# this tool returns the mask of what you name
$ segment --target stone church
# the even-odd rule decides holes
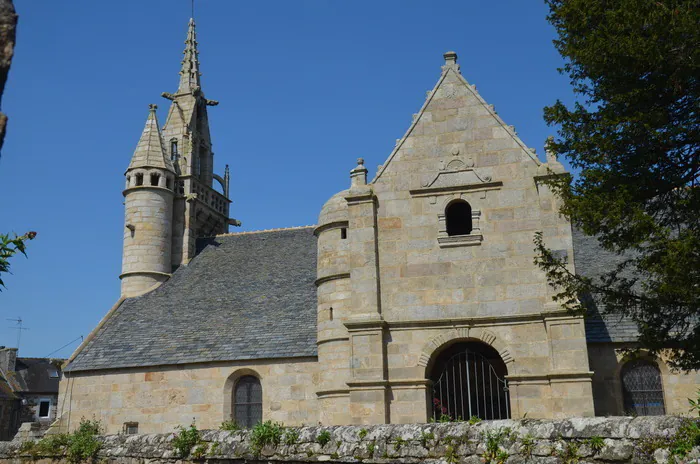
[[[413,423],[437,420],[520,418],[558,418],[570,416],[683,413],[700,379],[700,375],[671,373],[663,359],[626,356],[624,348],[634,346],[637,330],[629,321],[573,316],[554,303],[544,274],[534,264],[533,235],[540,230],[548,246],[567,258],[571,269],[595,276],[615,258],[601,251],[595,239],[578,234],[557,212],[557,200],[542,180],[565,173],[563,166],[549,153],[543,163],[462,76],[455,52],[447,52],[437,81],[404,135],[372,178],[361,158],[350,172],[348,182],[322,206],[316,226],[228,234],[229,225],[239,225],[229,214],[228,173],[215,174],[207,110],[218,102],[206,99],[201,82],[194,20],[190,20],[177,92],[162,94],[171,104],[162,129],[152,105],[140,139],[125,174],[125,218],[121,296],[66,364],[60,390],[57,426],[75,428],[81,417],[101,419],[108,433],[167,432],[196,420],[198,428],[216,428],[227,419],[247,428],[261,420],[280,421],[287,425]]]

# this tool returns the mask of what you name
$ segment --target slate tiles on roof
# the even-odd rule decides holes
[[[594,310],[585,319],[586,338],[588,342],[635,342],[639,336],[636,324],[631,319],[608,315],[603,315],[605,308],[601,301],[594,301]],[[574,261],[577,273],[590,277],[597,277],[614,268],[623,258],[602,248],[595,237],[588,236],[578,229],[573,228]]]
[[[125,300],[112,316],[65,370],[75,371],[219,361],[316,356],[316,240],[311,227],[219,236],[203,241],[206,245],[188,266],[181,266],[170,279],[155,290],[142,296]]]

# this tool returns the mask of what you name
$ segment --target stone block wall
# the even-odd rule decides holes
[[[652,462],[668,464],[668,452],[662,449],[644,454],[639,441],[648,437],[673,435],[682,425],[682,418],[663,416],[639,418],[622,417],[608,418],[578,418],[556,421],[548,420],[496,421],[475,424],[453,423],[369,426],[305,427],[285,430],[278,445],[266,446],[256,451],[249,432],[201,431],[202,443],[191,451],[196,456],[180,457],[172,446],[173,434],[129,435],[114,435],[102,437],[103,445],[97,459],[115,464],[132,464],[138,462],[179,463],[200,462],[224,463],[233,462],[260,463],[264,462],[297,463],[313,462],[350,463],[492,463],[575,464]],[[31,461],[37,464],[49,464],[49,460],[20,451],[20,442],[0,444],[0,464],[19,464]],[[677,463],[699,462],[700,448],[696,448]],[[54,463],[62,464],[66,460],[56,459]]]
[[[138,423],[139,433],[168,433],[177,425],[187,426],[194,421],[201,428],[218,428],[223,421],[231,419],[232,409],[231,401],[235,380],[242,375],[252,375],[260,378],[263,395],[263,420],[281,421],[290,425],[304,425],[317,424],[319,415],[316,391],[318,380],[318,366],[315,359],[277,359],[272,361],[213,363],[182,367],[161,367],[121,370],[117,372],[66,373],[60,384],[58,413],[61,421],[54,427],[64,431],[76,429],[81,418],[101,420],[108,434],[121,433],[125,423]]]

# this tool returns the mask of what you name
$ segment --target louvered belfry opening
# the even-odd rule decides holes
[[[236,383],[234,391],[234,416],[236,424],[244,428],[251,428],[262,421],[262,387],[259,379],[253,376],[242,376]]]
[[[473,229],[472,220],[472,208],[466,201],[458,200],[449,204],[446,208],[445,213],[447,232],[448,236],[469,235]]]
[[[489,420],[510,418],[510,403],[507,380],[507,368],[496,350],[485,344],[477,342],[461,342],[450,346],[441,353],[432,366],[430,378],[432,382],[431,418],[436,421],[466,420],[472,417]]]
[[[647,416],[652,415],[665,415],[665,410],[661,374],[658,366],[655,362],[645,359],[637,359],[626,363],[621,370],[621,380],[623,393],[624,409],[624,414],[629,415]]]

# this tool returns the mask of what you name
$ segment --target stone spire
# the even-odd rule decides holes
[[[177,94],[188,93],[201,87],[197,45],[195,23],[194,19],[190,18],[186,41],[185,42],[184,56],[180,73],[180,81]]]
[[[143,131],[129,165],[128,170],[139,168],[158,168],[170,171],[175,172],[172,162],[166,154],[163,146],[161,133],[156,114],[157,105],[151,104],[149,107],[149,114]]]

